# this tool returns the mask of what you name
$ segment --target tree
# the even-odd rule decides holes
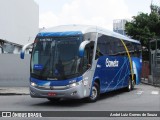
[[[153,5],[151,5],[150,8],[151,8],[151,12],[150,14],[146,13],[142,13],[142,12],[137,15],[132,17],[134,19],[130,22],[127,22],[125,25],[125,30],[127,35],[134,39],[136,39],[140,41],[143,47],[147,47],[145,48],[149,49],[149,41],[152,39],[159,38],[160,36],[160,7]],[[149,59],[149,55],[147,56],[146,57],[146,53],[144,57],[145,59]]]

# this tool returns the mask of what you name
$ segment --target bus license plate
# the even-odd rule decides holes
[[[50,92],[49,91],[48,96],[56,96],[56,93],[52,92]]]

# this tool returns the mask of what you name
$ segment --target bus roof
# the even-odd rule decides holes
[[[72,34],[80,34],[80,33],[84,34],[90,32],[96,32],[104,34],[110,36],[125,40],[137,43],[141,44],[140,43],[138,40],[131,39],[128,37],[115,32],[110,31],[103,28],[97,26],[85,25],[60,25],[62,26],[58,26],[50,28],[45,29],[41,31],[38,35],[38,36],[42,36],[45,35],[49,36],[52,35],[48,33],[64,33],[62,32],[69,34],[69,33]],[[48,34],[45,34],[46,33]]]

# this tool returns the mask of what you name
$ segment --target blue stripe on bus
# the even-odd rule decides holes
[[[82,34],[82,32],[80,31],[70,31],[66,32],[44,32],[38,33],[38,35],[36,36],[41,37],[45,37],[50,36],[55,37],[68,36],[76,36]]]
[[[135,67],[134,71],[136,75],[136,85],[140,84],[141,80],[141,78],[142,70],[141,72],[142,66],[142,61],[141,63],[140,58],[132,57],[132,60],[135,66],[133,67]]]
[[[34,78],[32,78],[31,76],[30,81],[35,83],[41,86],[45,85],[54,86],[65,86],[70,84],[74,82],[71,81],[75,81],[78,82],[82,80],[82,76],[79,77],[65,80],[44,80],[46,79],[42,80],[41,80]]]

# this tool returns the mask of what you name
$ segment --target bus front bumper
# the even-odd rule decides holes
[[[79,99],[89,96],[89,93],[87,96],[88,91],[87,93],[86,89],[83,84],[79,84],[79,85],[69,88],[65,89],[54,90],[48,89],[43,89],[35,87],[34,87],[30,85],[30,93],[31,97],[38,98],[62,98],[75,99]]]

